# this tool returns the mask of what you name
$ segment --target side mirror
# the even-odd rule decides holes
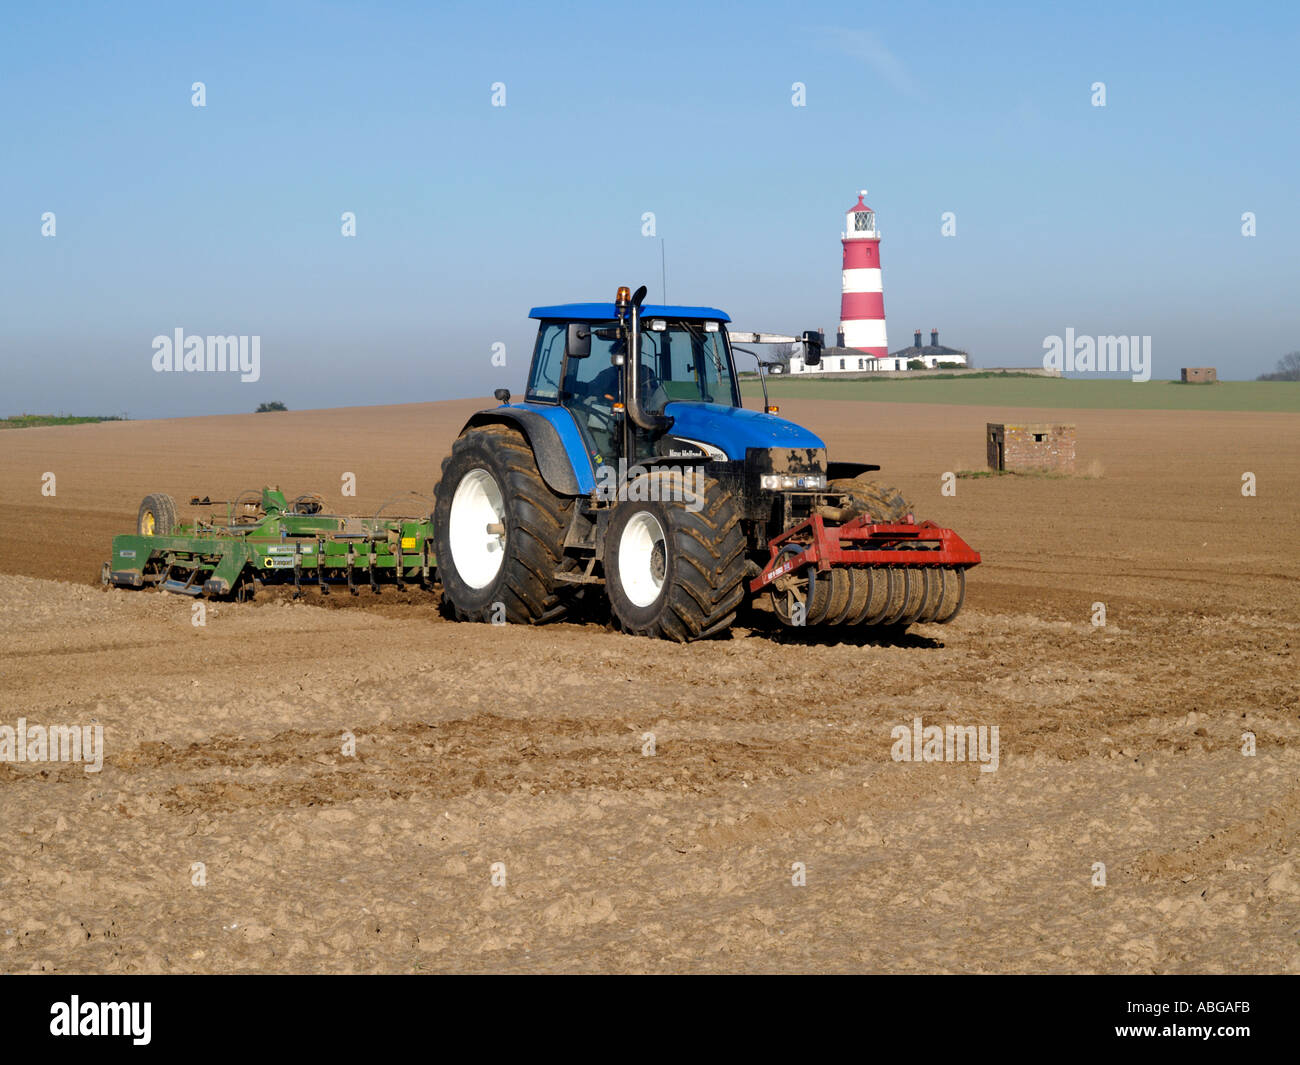
[[[816,366],[820,364],[824,345],[824,334],[819,331],[810,331],[804,331],[802,339],[805,346],[804,363],[809,366]]]
[[[591,329],[589,325],[582,323],[569,323],[567,328],[566,347],[566,353],[569,358],[575,358],[579,359],[588,357],[591,352]]]
[[[505,388],[498,388],[493,392],[494,397],[503,404],[507,404],[510,402],[511,394],[509,390]]]

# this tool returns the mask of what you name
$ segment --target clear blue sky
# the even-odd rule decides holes
[[[0,22],[0,412],[128,413],[140,417],[243,411],[272,398],[297,408],[450,398],[521,386],[534,330],[525,315],[532,304],[609,298],[617,284],[645,282],[659,299],[659,241],[641,236],[642,212],[653,211],[666,246],[669,299],[724,307],[742,328],[789,331],[838,323],[841,216],[864,186],[879,217],[891,349],[930,326],[985,365],[1039,364],[1047,334],[1151,334],[1156,377],[1175,376],[1180,365],[1216,364],[1224,377],[1253,377],[1300,344],[1297,204],[1300,17],[1294,4],[654,4],[298,4],[6,4]],[[262,336],[262,381],[152,372],[152,337],[174,331]],[[340,236],[341,212],[356,212],[358,236]],[[940,236],[942,212],[957,213],[957,237]],[[191,107],[192,82],[206,83],[207,107]],[[1091,106],[1092,82],[1106,83],[1107,107]],[[1240,235],[1244,211],[1257,214],[1258,236]],[[506,108],[491,107],[492,83],[506,83]],[[791,106],[793,82],[807,84],[807,107]],[[41,237],[41,215],[55,212],[57,236]],[[507,367],[491,366],[492,343],[506,344]]]

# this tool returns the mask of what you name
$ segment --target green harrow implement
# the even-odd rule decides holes
[[[102,582],[121,587],[157,586],[179,594],[249,598],[260,584],[293,585],[295,598],[308,586],[329,594],[332,585],[345,586],[355,596],[363,584],[378,592],[383,584],[432,588],[434,567],[432,527],[429,517],[353,517],[325,513],[322,497],[310,493],[290,501],[274,486],[227,501],[192,498],[191,507],[225,509],[224,521],[212,514],[187,524],[178,521],[175,502],[169,494],[151,494],[141,504],[136,533],[114,536],[111,562],[104,564]]]

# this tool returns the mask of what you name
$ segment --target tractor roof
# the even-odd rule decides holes
[[[537,319],[584,320],[612,320],[617,317],[615,303],[577,303],[535,307],[530,310],[529,317]],[[642,317],[712,320],[727,322],[731,320],[725,312],[712,307],[667,305],[643,305],[640,312]]]

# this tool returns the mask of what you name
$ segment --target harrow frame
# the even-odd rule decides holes
[[[878,522],[863,514],[840,524],[827,524],[825,515],[816,513],[769,541],[769,562],[749,584],[751,595],[767,590],[779,619],[784,625],[906,626],[917,621],[945,624],[957,616],[965,600],[965,570],[981,562],[980,555],[953,531],[929,522]]]
[[[837,566],[940,566],[965,569],[981,563],[981,556],[955,532],[927,520],[920,523],[878,523],[863,515],[840,525],[828,526],[822,515],[816,513],[769,541],[770,558],[767,567],[749,583],[750,594],[757,594],[782,575],[813,564],[820,573]],[[804,550],[776,565],[785,547],[804,543]],[[935,543],[939,547],[907,550],[899,544]],[[842,541],[864,541],[872,546],[864,548],[843,548]]]
[[[261,494],[262,518],[241,523],[229,508],[225,524],[210,520],[184,524],[164,535],[137,533],[114,536],[111,562],[104,564],[102,582],[116,586],[139,588],[152,583],[177,594],[220,596],[244,593],[252,582],[293,584],[295,598],[310,584],[328,595],[332,584],[343,583],[354,596],[364,583],[377,593],[384,583],[402,588],[409,582],[430,590],[435,563],[430,519],[355,517],[317,512],[294,512],[280,490],[266,487]],[[193,498],[191,506],[213,506],[210,500]]]

